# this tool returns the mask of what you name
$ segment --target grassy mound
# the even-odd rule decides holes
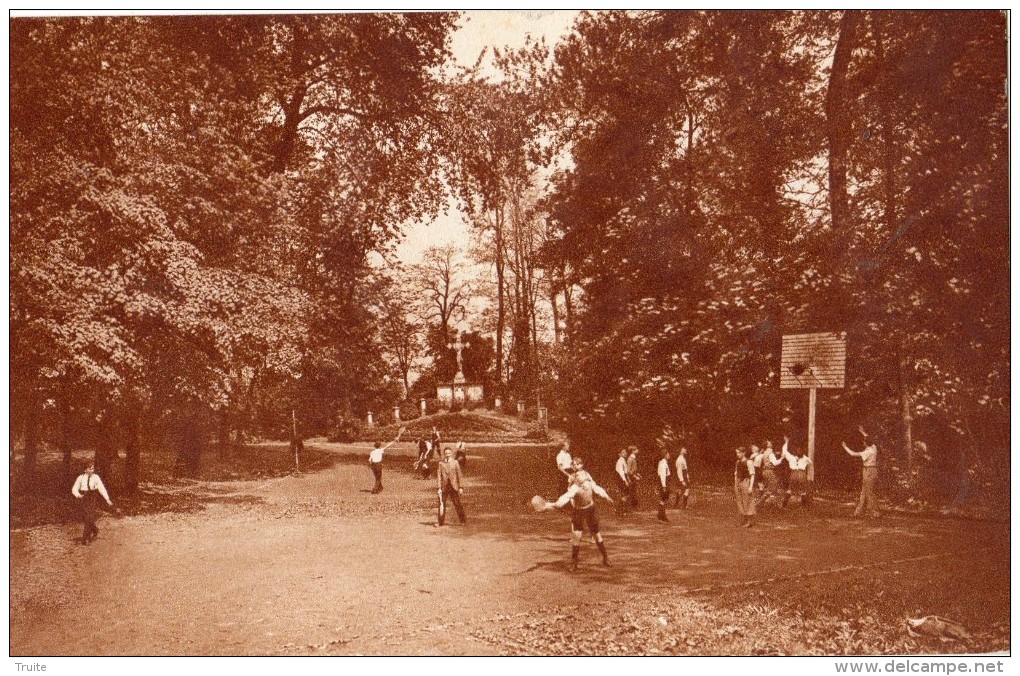
[[[473,411],[460,412],[444,412],[417,418],[412,420],[380,427],[366,432],[373,438],[385,439],[395,437],[401,426],[407,427],[402,440],[413,441],[419,437],[430,438],[434,427],[438,430],[444,443],[455,443],[460,440],[469,443],[539,443],[556,440],[556,432],[550,431],[548,435],[541,421],[533,420],[525,420],[515,417],[491,412]]]

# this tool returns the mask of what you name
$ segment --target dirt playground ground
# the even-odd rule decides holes
[[[658,523],[649,485],[639,512],[620,517],[603,501],[598,510],[613,566],[603,569],[593,544],[583,546],[581,570],[570,574],[568,515],[559,511],[535,514],[526,502],[535,493],[553,497],[565,487],[544,447],[472,446],[464,498],[469,523],[461,526],[451,512],[444,528],[436,527],[435,484],[413,476],[411,444],[401,444],[387,453],[383,493],[372,496],[366,447],[319,443],[318,449],[337,454],[337,464],[291,476],[250,481],[182,483],[162,490],[183,492],[204,505],[197,511],[100,518],[101,537],[87,547],[76,542],[81,525],[69,522],[13,529],[10,533],[10,655],[365,655],[774,654],[803,655],[955,653],[1009,651],[1009,523],[888,514],[877,520],[851,520],[851,495],[817,501],[810,509],[764,507],[753,529],[738,528],[732,490],[697,485],[689,510],[670,510],[670,524]],[[952,641],[909,634],[905,620],[930,615],[946,617],[966,626],[970,638]],[[600,484],[611,486],[611,465],[589,467]]]

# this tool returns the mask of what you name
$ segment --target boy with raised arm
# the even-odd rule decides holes
[[[395,439],[383,447],[380,442],[376,441],[373,449],[369,455],[369,466],[373,473],[375,480],[375,484],[371,492],[373,494],[378,494],[383,490],[382,479],[382,465],[384,452],[399,441],[406,428],[401,426]]]
[[[842,445],[847,454],[862,458],[862,484],[860,498],[854,514],[855,517],[861,517],[866,510],[868,515],[874,517],[879,516],[875,488],[878,476],[877,455],[877,447],[869,438],[863,427],[859,425],[858,429],[864,439],[865,447],[861,452],[854,452],[844,441]]]

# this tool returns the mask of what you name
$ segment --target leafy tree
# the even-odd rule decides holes
[[[465,319],[472,292],[470,283],[467,279],[467,265],[460,257],[456,246],[448,244],[441,246],[433,246],[426,249],[422,256],[421,262],[411,267],[413,278],[410,282],[420,297],[422,319],[438,329],[438,335],[445,337],[450,335],[454,324]]]
[[[308,413],[303,429],[326,425],[338,409],[350,410],[387,396],[376,315],[359,299],[375,282],[369,254],[386,248],[405,221],[436,211],[444,193],[436,172],[440,150],[437,67],[448,57],[446,38],[455,14],[156,17],[19,19],[12,22],[11,127],[12,206],[11,265],[12,400],[34,448],[40,432],[30,422],[44,403],[53,398],[63,426],[79,412],[99,428],[121,418],[134,454],[140,429],[156,438],[160,428],[178,431],[183,459],[193,466],[214,416],[223,442],[275,406],[275,419],[298,409]]]
[[[417,369],[425,356],[425,328],[414,312],[418,304],[413,285],[406,280],[389,281],[382,290],[379,300],[380,323],[381,327],[380,338],[387,354],[395,365],[397,373],[403,386],[403,397],[408,398],[411,391],[410,374]]]
[[[855,196],[853,214],[859,226],[847,236],[843,251],[852,264],[839,276],[849,298],[854,338],[864,348],[858,358],[872,375],[854,386],[878,395],[887,411],[899,411],[899,420],[884,420],[890,438],[899,428],[899,458],[909,473],[913,468],[914,422],[921,422],[921,435],[968,458],[961,467],[987,464],[1002,431],[1004,392],[999,386],[1007,360],[1006,231],[1000,226],[1006,214],[1005,168],[1004,19],[1000,13],[903,12],[894,18],[882,12],[865,12],[859,19],[857,49],[848,67],[847,86],[852,103],[843,114],[853,128],[848,153]],[[951,453],[941,464],[956,465]]]
[[[1005,101],[1001,13],[743,12],[615,12],[583,15],[573,36],[558,48],[549,94],[557,142],[570,159],[561,163],[547,206],[556,234],[542,249],[542,262],[578,288],[561,379],[574,433],[611,446],[617,436],[650,440],[668,422],[723,459],[728,444],[777,433],[797,395],[776,391],[779,338],[784,333],[845,329],[849,335],[851,370],[847,389],[826,400],[846,420],[865,421],[909,461],[911,420],[925,419],[925,428],[965,429],[965,417],[989,423],[969,427],[998,432],[981,439],[1002,448],[1002,425],[993,421],[1006,398],[997,387],[1007,360],[1005,316]],[[960,354],[977,354],[971,368],[960,368]],[[892,443],[899,426],[905,443]]]

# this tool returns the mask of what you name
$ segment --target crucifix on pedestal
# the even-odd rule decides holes
[[[484,388],[480,382],[468,383],[464,373],[463,349],[472,345],[471,341],[467,340],[463,332],[458,331],[453,341],[446,344],[449,349],[455,351],[456,356],[457,370],[452,382],[437,383],[436,392],[436,398],[450,410],[459,410],[465,406],[470,407],[484,403]],[[476,373],[474,377],[479,377]]]
[[[448,348],[456,351],[457,367],[457,372],[454,378],[454,383],[461,383],[465,382],[465,377],[463,371],[463,358],[462,353],[464,348],[468,346],[468,343],[464,342],[462,336],[462,332],[459,332],[456,340],[452,343],[448,343]]]

